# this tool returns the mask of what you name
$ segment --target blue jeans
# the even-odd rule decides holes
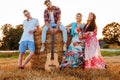
[[[30,41],[22,41],[19,46],[19,52],[21,53],[25,53],[26,51],[27,46],[32,54],[33,53],[35,52],[35,46],[34,42]]]
[[[66,43],[67,41],[67,31],[66,27],[61,24],[60,24],[59,28],[62,32],[63,38],[63,42]],[[46,39],[46,34],[48,30],[48,26],[44,26],[42,32],[42,43],[45,43]]]

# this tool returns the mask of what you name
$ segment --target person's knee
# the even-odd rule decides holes
[[[44,26],[42,30],[42,32],[47,32],[48,30],[48,26]]]
[[[61,31],[66,32],[67,32],[67,30],[65,26],[61,25],[61,27],[60,25]]]
[[[64,29],[63,27],[62,32],[67,33],[67,31],[65,27]]]
[[[67,32],[67,30],[68,29],[64,28],[63,31]]]
[[[19,56],[22,57],[23,57],[24,53],[20,53]]]
[[[34,53],[31,55],[34,56],[36,54]]]
[[[36,54],[34,52],[30,52],[31,56],[34,56]]]

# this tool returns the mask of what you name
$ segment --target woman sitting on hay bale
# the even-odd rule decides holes
[[[71,35],[73,36],[72,39],[70,46],[69,45],[68,49],[64,54],[62,64],[61,63],[60,67],[76,67],[80,66],[83,67],[84,59],[83,59],[84,45],[84,40],[82,34],[83,29],[85,25],[86,24],[82,24],[81,22],[82,18],[82,14],[81,13],[77,13],[76,18],[76,22],[74,22],[66,27],[68,27],[68,32],[70,32],[69,29],[69,27],[73,27],[71,29]]]

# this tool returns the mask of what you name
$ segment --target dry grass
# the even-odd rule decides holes
[[[0,80],[120,80],[120,56],[110,57],[104,57],[107,65],[107,69],[101,70],[94,70],[92,69],[88,70],[84,70],[80,68],[67,68],[57,71],[49,73],[44,70],[44,66],[46,59],[46,54],[50,52],[51,48],[51,43],[50,32],[46,33],[48,34],[47,36],[46,49],[44,53],[41,53],[39,52],[41,47],[41,39],[40,34],[41,36],[41,31],[37,31],[35,34],[35,40],[36,50],[36,54],[31,61],[32,62],[28,64],[24,70],[21,70],[17,68],[17,59],[15,58],[0,58]],[[60,31],[59,31],[56,36],[55,45],[55,53],[56,51],[59,55],[59,61],[61,61],[61,55],[63,54],[62,47],[64,45],[60,44],[62,43],[62,36]],[[68,35],[68,44],[70,43],[70,39],[71,39],[70,35]]]
[[[47,38],[46,41],[46,45],[45,43],[46,48],[44,52],[40,53],[40,49],[42,44],[41,39],[42,41],[41,37],[42,31],[41,30],[37,30],[34,35],[35,35],[34,40],[35,38],[35,44],[36,48],[35,52],[36,56],[35,55],[31,62],[31,67],[34,68],[40,69],[42,67],[38,65],[41,65],[42,62],[42,64],[45,63],[46,59],[46,54],[50,53],[51,51],[51,32],[48,30],[46,38]],[[59,29],[57,33],[55,33],[54,51],[54,52],[58,54],[59,56],[59,61],[61,61],[62,57],[61,59],[63,52],[63,40],[62,33]],[[68,38],[67,45],[69,45],[71,40],[71,38],[70,34],[68,34]],[[43,59],[41,62],[41,57]]]
[[[113,57],[104,57],[105,61],[107,64],[107,69],[101,70],[85,70],[78,68],[73,68],[75,69],[70,68],[66,68],[58,71],[49,73],[44,70],[44,63],[42,61],[44,59],[41,59],[41,61],[43,63],[39,63],[41,67],[40,69],[31,69],[30,64],[30,62],[25,69],[26,70],[23,70],[17,69],[17,59],[3,58],[0,59],[0,80],[120,80],[120,56],[115,56]]]

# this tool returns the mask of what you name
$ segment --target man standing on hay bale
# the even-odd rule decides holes
[[[53,6],[51,1],[49,0],[47,0],[43,3],[47,6],[47,8],[44,12],[44,18],[45,24],[42,31],[42,46],[40,52],[42,52],[46,49],[45,48],[46,34],[49,28],[51,32],[57,32],[58,28],[62,31],[63,37],[64,47],[63,45],[63,50],[66,51],[66,47],[67,37],[67,32],[66,27],[61,24],[60,21],[61,16],[61,12],[60,8],[56,7],[58,6]]]
[[[20,52],[18,61],[19,63],[19,67],[20,69],[24,69],[25,65],[29,62],[34,55],[35,50],[34,37],[34,33],[39,27],[39,23],[38,19],[34,18],[32,18],[29,11],[28,10],[24,10],[23,12],[24,16],[28,19],[24,20],[23,24],[24,26],[24,31],[22,35],[21,39],[19,43],[20,43],[19,49],[19,53]],[[30,52],[30,53],[25,60],[23,64],[22,61],[22,59],[27,47],[29,48]]]

